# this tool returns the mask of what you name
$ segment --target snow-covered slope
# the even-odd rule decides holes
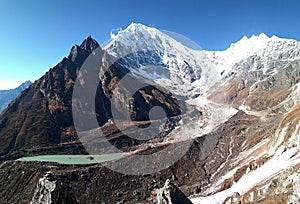
[[[268,37],[263,33],[257,36],[253,35],[249,38],[245,36],[242,39],[235,43],[232,43],[228,49],[224,51],[206,51],[207,56],[212,62],[218,71],[224,76],[228,75],[233,69],[244,61],[249,59],[250,57],[254,64],[252,68],[261,69],[265,73],[271,69],[276,68],[276,61],[300,59],[299,58],[300,51],[299,53],[300,46],[298,41],[291,39],[286,39],[280,38],[276,36]]]
[[[185,45],[184,40],[178,41],[173,38],[175,36],[169,35],[155,28],[146,26],[138,23],[132,23],[125,29],[120,31],[115,35],[111,35],[112,39],[104,48],[107,52],[114,56],[118,59],[122,58],[122,63],[126,65],[132,72],[152,80],[170,90],[175,94],[191,97],[204,93],[210,89],[215,83],[223,81],[234,73],[242,71],[247,72],[251,71],[258,72],[260,75],[265,74],[269,75],[277,71],[277,67],[283,63],[300,59],[300,45],[298,41],[290,39],[285,39],[274,36],[269,37],[262,33],[258,36],[244,37],[236,43],[232,43],[229,48],[224,51],[207,51],[199,49],[190,48]]]
[[[199,83],[208,86],[218,79],[217,73],[203,51],[199,50],[195,50],[187,47],[160,30],[137,23],[131,23],[125,30],[119,31],[117,35],[113,35],[111,42],[106,45],[104,49],[110,54],[122,61],[122,65],[127,65],[127,68],[134,73],[155,81],[157,83],[167,88],[177,95],[190,96],[194,95],[190,92],[196,87],[199,87]]]

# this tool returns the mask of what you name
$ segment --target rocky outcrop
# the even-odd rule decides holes
[[[51,193],[55,190],[56,186],[56,181],[54,178],[52,174],[52,172],[47,172],[46,175],[45,174],[43,178],[40,178],[34,194],[32,199],[30,203],[33,204],[51,204],[52,202]]]
[[[168,180],[167,179],[163,187],[155,191],[154,194],[156,194],[156,200],[158,204],[192,204],[192,203],[184,194],[181,190]]]

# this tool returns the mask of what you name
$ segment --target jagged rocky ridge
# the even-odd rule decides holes
[[[219,77],[209,89],[196,89],[203,83],[197,83],[197,80],[187,82],[188,86],[181,86],[184,90],[181,94],[187,98],[186,102],[196,106],[204,114],[201,121],[216,122],[213,126],[205,122],[202,127],[206,131],[196,128],[192,131],[197,133],[193,144],[185,156],[169,168],[150,175],[134,176],[120,174],[109,170],[100,165],[72,166],[36,162],[34,168],[28,163],[9,161],[2,164],[0,169],[2,189],[2,197],[9,202],[20,201],[28,202],[32,199],[39,179],[44,177],[46,171],[51,171],[59,184],[52,193],[52,202],[57,203],[77,202],[82,203],[97,203],[101,202],[114,203],[118,202],[131,203],[150,203],[151,191],[155,188],[161,187],[166,179],[170,179],[187,195],[193,195],[191,199],[193,203],[267,203],[271,201],[277,203],[297,202],[299,197],[298,187],[299,183],[299,99],[298,79],[299,75],[299,43],[295,41],[261,35],[244,38],[239,42],[231,45],[228,50],[221,52],[203,51],[214,66]],[[124,47],[129,49],[137,40],[135,33],[128,29],[125,33],[131,39],[124,44],[121,37],[112,41],[114,52]],[[133,66],[136,74],[145,75],[143,68],[139,73],[139,67]],[[154,147],[146,150],[147,154],[153,152],[159,147],[153,142]],[[202,65],[200,79],[207,69],[204,63],[198,63]],[[125,58],[123,62],[127,67],[134,58],[130,56],[129,60]],[[165,80],[161,81],[159,77],[153,80],[161,84],[171,81]],[[176,83],[184,83],[184,73]],[[8,193],[7,186],[10,186],[16,194]],[[158,54],[164,48],[168,52],[167,47],[160,46],[160,50],[155,50]],[[155,29],[157,39],[162,35]],[[133,23],[130,28],[142,26]],[[228,110],[232,110],[231,114],[225,115]],[[216,117],[224,114],[225,119]],[[24,186],[27,182],[29,187],[25,190]],[[144,30],[139,32],[148,32],[144,25]],[[23,169],[26,176],[20,174]],[[176,137],[170,133],[169,138]],[[107,51],[112,52],[109,45]],[[156,53],[153,59],[157,59]],[[18,175],[17,177],[8,175]]]
[[[35,152],[35,154],[46,154],[50,152],[55,153],[61,153],[70,151],[85,152],[85,150],[81,147],[74,129],[71,107],[72,93],[77,74],[80,70],[81,65],[88,56],[97,49],[99,58],[102,60],[102,67],[106,64],[112,64],[109,69],[100,81],[95,98],[97,119],[100,126],[104,125],[111,116],[110,107],[110,101],[112,90],[121,78],[128,73],[127,69],[113,62],[110,56],[105,51],[100,48],[98,43],[89,36],[80,46],[76,45],[72,47],[70,54],[33,84],[14,101],[10,105],[4,114],[0,115],[0,135],[1,139],[0,148],[0,154],[4,161],[6,156],[10,157],[15,154],[19,156]],[[180,111],[178,101],[166,89],[157,88],[158,86],[152,83],[135,93],[132,99],[132,105],[130,110],[131,120],[145,121],[149,120],[148,112],[151,107],[159,105],[163,107],[169,117],[180,115]],[[115,104],[122,104],[121,96],[126,90],[122,89],[116,94],[120,101]],[[73,101],[80,104],[80,99],[73,98]],[[123,109],[115,108],[122,114]],[[136,79],[132,76],[132,80],[137,81],[142,79]],[[150,100],[145,99],[150,96]],[[99,71],[103,68],[99,67]]]

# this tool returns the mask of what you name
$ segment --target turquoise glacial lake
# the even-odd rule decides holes
[[[50,162],[54,162],[64,164],[92,164],[115,160],[123,157],[124,156],[120,153],[121,154],[113,154],[93,155],[45,155],[29,157],[25,157],[17,159],[17,161],[32,162],[30,161]]]

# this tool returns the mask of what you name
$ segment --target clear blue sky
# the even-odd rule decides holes
[[[110,32],[119,27],[125,28],[131,22],[138,22],[148,25],[153,25],[158,28],[175,32],[182,34],[196,42],[204,49],[211,50],[225,50],[231,42],[235,42],[245,35],[249,36],[263,32],[270,36],[274,34],[281,37],[292,38],[300,40],[300,28],[299,24],[300,14],[300,1],[279,0],[217,0],[108,0],[88,1],[80,0],[69,1],[57,0],[0,0],[0,23],[1,27],[0,34],[0,89],[11,88],[24,81],[29,80],[33,81],[41,76],[68,54],[71,47],[75,43],[79,44],[90,34],[101,44],[109,39]]]

